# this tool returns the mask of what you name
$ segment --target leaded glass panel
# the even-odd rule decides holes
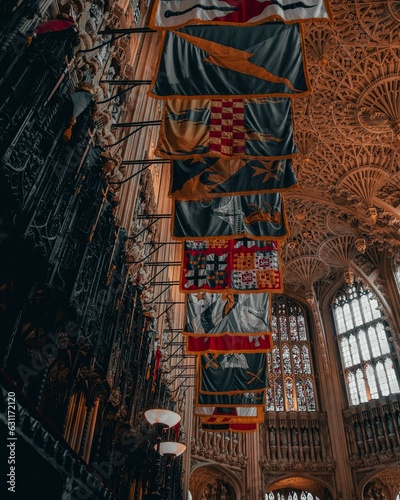
[[[341,289],[337,294],[333,305],[334,315],[342,363],[346,374],[347,386],[350,403],[355,405],[400,391],[398,374],[394,364],[395,354],[388,340],[388,332],[383,320],[381,309],[375,296],[360,283],[355,283],[353,286]]]
[[[290,374],[291,374],[292,371],[291,366],[291,359],[289,347],[285,344],[282,349],[282,356],[284,373],[285,375]]]
[[[284,411],[285,408],[284,401],[283,393],[282,382],[281,380],[275,380],[275,407],[276,411]]]
[[[277,411],[316,411],[316,407],[310,344],[304,312],[299,304],[283,296],[274,296],[273,308],[274,344],[272,351],[272,358],[270,372],[270,386],[274,388],[267,391],[267,409],[273,408]]]
[[[369,364],[365,365],[365,370],[371,398],[374,399],[378,398],[379,396],[375,373],[373,367]]]
[[[274,344],[275,344],[278,338],[278,334],[277,333],[278,331],[277,320],[276,316],[273,316],[272,319],[272,339]]]
[[[311,374],[311,365],[309,353],[309,349],[307,345],[302,345],[301,350],[302,361],[303,369],[303,373],[307,374]]]
[[[296,491],[279,490],[271,492],[265,494],[265,500],[320,500],[318,496],[314,496],[312,493],[305,491],[298,490]],[[395,499],[400,500],[400,497]]]
[[[309,378],[307,378],[305,382],[306,390],[306,396],[307,406],[309,411],[316,411],[316,407],[314,393],[313,381]]]
[[[352,333],[349,337],[349,346],[351,350],[352,366],[356,365],[356,364],[360,363],[360,355],[355,335],[353,334]]]
[[[296,390],[297,400],[298,410],[301,411],[306,411],[307,409],[305,393],[303,385],[303,381],[300,379],[296,379]]]
[[[345,368],[346,368],[352,365],[351,350],[350,352],[349,342],[348,338],[344,337],[343,336],[340,340],[342,353],[342,360]]]
[[[305,318],[304,318],[303,314],[299,314],[297,318],[298,327],[299,335],[299,340],[302,341],[307,342],[308,338],[307,339],[307,334],[305,322]]]
[[[300,350],[298,346],[296,344],[292,349],[292,356],[294,368],[294,372],[296,375],[302,373],[301,361],[300,354]]]
[[[285,382],[285,393],[286,399],[287,411],[291,411],[295,410],[294,403],[293,383],[292,379],[286,379]]]
[[[299,339],[298,327],[297,323],[296,318],[294,315],[290,315],[289,319],[290,333],[290,337],[292,341],[295,341]]]
[[[380,322],[375,325],[375,327],[377,334],[378,340],[382,354],[389,354],[390,352],[390,348],[384,326],[381,322]]]
[[[361,359],[365,361],[370,359],[371,357],[369,346],[367,341],[366,334],[364,330],[359,330],[358,333],[359,344],[361,352]]]

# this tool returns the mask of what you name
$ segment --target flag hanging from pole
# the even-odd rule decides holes
[[[282,281],[280,259],[277,241],[264,241],[244,239],[220,240],[216,239],[200,241],[186,240],[184,244],[183,258],[181,274],[180,289],[183,293],[206,292],[234,292],[239,293],[282,292]]]
[[[198,389],[199,393],[212,394],[228,394],[266,391],[267,383],[267,365],[265,353],[251,354],[238,353],[222,354],[209,353],[198,357],[198,376],[199,380]]]
[[[196,407],[212,407],[216,406],[223,407],[240,407],[257,406],[265,407],[266,399],[266,391],[241,393],[228,395],[224,394],[203,394],[196,390],[195,403]],[[198,380],[197,382],[196,389],[198,386]]]
[[[190,26],[174,31],[164,31],[161,50],[149,93],[150,96],[159,99],[169,99],[174,98],[187,99],[216,96],[220,98],[228,96],[245,97],[302,97],[310,92],[302,44],[302,32],[300,24],[288,24],[273,22],[257,26]]]
[[[188,0],[184,2],[180,0],[156,0],[150,17],[150,27],[154,29],[175,29],[190,24],[244,25],[256,25],[271,19],[280,18],[283,22],[308,21],[313,19],[328,20],[328,8],[326,0],[304,0],[300,1],[276,0]]]
[[[212,198],[201,201],[178,201],[174,200],[172,212],[172,238],[180,240],[214,238],[225,239],[245,237],[255,239],[265,239],[270,238],[275,240],[288,238],[289,232],[284,206],[284,202],[280,193]]]
[[[226,335],[216,336],[188,336],[186,340],[186,354],[197,354],[216,353],[221,354],[225,353],[240,352],[248,354],[251,353],[255,353],[266,352],[272,349],[272,335],[267,333],[266,334],[255,336]]]
[[[254,419],[260,419],[262,422],[263,414],[263,409],[259,407],[252,406],[246,407],[228,407],[230,408],[222,407],[201,407],[195,406],[194,411],[194,416],[198,416],[202,419],[214,418],[210,423],[221,423],[225,417],[234,418],[236,419],[235,423],[239,423],[244,422],[249,418]]]
[[[254,432],[258,429],[258,424],[256,423],[232,424],[234,423],[211,424],[201,422],[201,426],[203,430],[214,432],[226,431],[239,432]]]
[[[255,337],[272,332],[271,293],[244,294],[224,293],[199,293],[186,294],[186,319],[183,331],[184,335],[195,336],[203,335],[208,336],[235,335]]]
[[[246,195],[246,194],[279,192],[298,188],[297,179],[293,169],[291,160],[280,160],[266,161],[243,159],[230,159],[211,157],[204,157],[199,159],[183,160],[174,160],[171,164],[171,178],[170,197],[181,200],[197,200],[207,198],[233,195]]]
[[[155,155],[171,159],[184,159],[203,156],[215,156],[265,159],[270,160],[277,158],[289,158],[297,154],[294,138],[291,105],[291,100],[283,97],[271,97],[252,99],[226,97],[226,98],[179,100],[175,99],[166,101],[164,105],[161,128]]]

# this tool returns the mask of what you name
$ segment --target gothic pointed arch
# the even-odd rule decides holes
[[[200,462],[193,467],[191,471],[189,489],[191,493],[193,500],[221,500],[225,494],[225,500],[235,500],[241,498],[245,493],[243,490],[243,484],[240,473],[216,462]]]

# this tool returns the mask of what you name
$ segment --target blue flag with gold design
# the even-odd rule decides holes
[[[287,98],[266,97],[253,99],[233,98],[180,100],[176,99],[167,101],[164,106],[162,121],[156,152],[157,156],[172,159],[184,159],[203,156],[215,156],[231,158],[255,158],[259,159],[290,158],[297,154],[297,149],[295,145],[291,107],[291,100]]]
[[[162,99],[219,96],[255,96],[262,97],[269,96],[300,97],[310,92],[309,88],[303,55],[301,26],[297,24],[287,24],[275,22],[254,26],[216,26],[202,25],[185,27],[175,31],[163,31],[163,41],[157,66],[149,94],[155,98]]]
[[[200,393],[217,394],[230,394],[253,391],[257,392],[262,391],[266,391],[267,383],[267,359],[265,353],[250,354],[238,353],[235,352],[227,354],[220,354],[210,353],[199,356],[199,384],[198,389]]]
[[[180,201],[174,200],[172,214],[172,238],[177,239],[234,238],[245,237],[255,239],[286,239],[289,235],[289,231],[285,213],[283,196],[279,193],[235,196],[205,199],[201,201]]]
[[[270,192],[280,192],[291,189],[297,189],[298,184],[291,160],[278,160],[264,161],[253,159],[229,159],[210,157],[204,157],[199,159],[185,160],[175,160],[171,162],[171,183],[169,196],[174,199],[183,200],[197,200],[205,198],[227,196],[234,194],[248,194]]]

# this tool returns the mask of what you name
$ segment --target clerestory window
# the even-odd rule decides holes
[[[399,392],[399,379],[395,365],[395,357],[391,342],[390,332],[381,312],[377,299],[373,293],[365,288],[361,283],[354,283],[351,287],[346,286],[337,293],[333,304],[333,309],[340,352],[350,404],[355,405],[395,393]]]

